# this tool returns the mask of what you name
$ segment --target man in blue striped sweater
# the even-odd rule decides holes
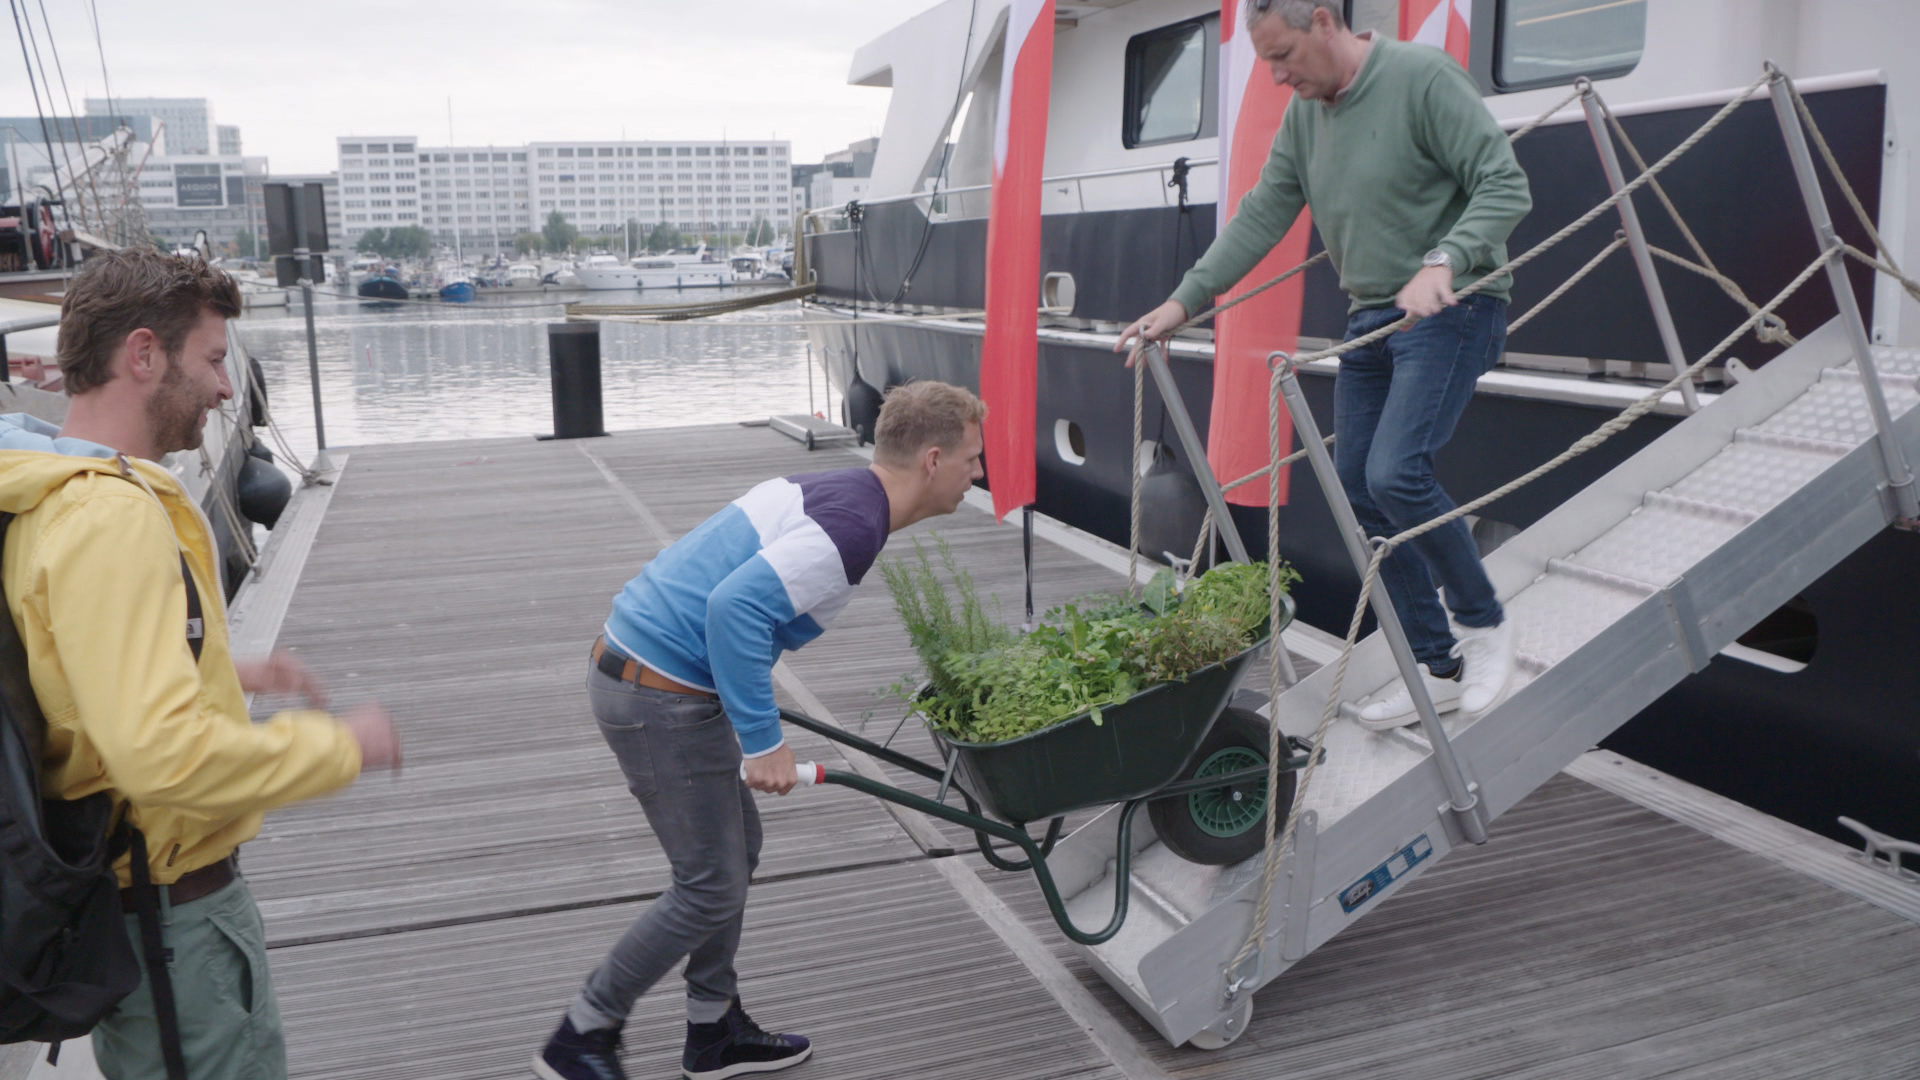
[[[953,512],[981,473],[983,403],[967,390],[931,381],[893,389],[881,406],[873,465],[776,479],[758,485],[659,554],[616,597],[588,677],[593,712],[672,867],[672,884],[632,925],[586,983],[532,1067],[541,1080],[626,1080],[618,1055],[619,1033],[635,1000],[684,957],[688,1023],[682,1073],[690,1080],[714,1080],[797,1065],[811,1054],[807,1038],[764,1032],[743,1012],[734,968],[749,880],[761,847],[761,827],[751,790],[784,795],[798,782],[794,757],[783,738],[771,679],[778,656],[817,638],[846,604],[891,533],[923,519]]]

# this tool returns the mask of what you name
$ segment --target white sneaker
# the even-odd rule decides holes
[[[1356,721],[1369,731],[1386,731],[1416,722],[1419,716],[1404,681],[1396,681],[1393,690],[1384,698],[1361,707]],[[1420,668],[1423,684],[1437,712],[1446,713],[1459,707],[1462,695],[1462,684],[1458,679],[1434,677],[1424,663]]]
[[[1506,690],[1514,668],[1515,648],[1511,621],[1504,621],[1496,626],[1484,628],[1456,627],[1457,642],[1451,653],[1462,660],[1460,707],[1466,713],[1479,713],[1493,706]]]

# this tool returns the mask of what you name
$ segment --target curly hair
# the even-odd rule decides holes
[[[895,387],[885,395],[875,428],[875,459],[883,464],[898,467],[910,466],[923,450],[932,445],[951,451],[965,438],[967,424],[980,425],[986,414],[986,405],[974,394],[963,388],[935,381],[917,381]]]

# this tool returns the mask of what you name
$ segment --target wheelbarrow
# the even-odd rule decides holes
[[[785,721],[941,784],[939,797],[931,799],[861,775],[816,767],[803,780],[847,787],[972,830],[982,857],[998,870],[1034,873],[1053,918],[1067,938],[1084,945],[1098,945],[1119,933],[1128,912],[1132,821],[1143,806],[1166,848],[1189,861],[1219,866],[1239,862],[1262,850],[1268,798],[1291,805],[1295,771],[1306,766],[1308,745],[1288,736],[1281,791],[1268,792],[1268,722],[1253,711],[1229,705],[1241,677],[1262,646],[1274,641],[1293,616],[1292,600],[1285,597],[1282,620],[1265,638],[1233,657],[1196,671],[1183,681],[1159,683],[1122,702],[1013,739],[989,743],[969,743],[931,731],[944,762],[926,762],[799,713],[781,710]],[[1112,803],[1120,806],[1114,862],[1115,897],[1109,922],[1097,931],[1082,930],[1071,921],[1047,863],[1069,812]],[[992,848],[994,839],[1013,845],[1026,857],[1008,860]],[[949,787],[961,794],[965,811],[944,801]],[[1028,826],[1047,821],[1045,835],[1035,840]]]

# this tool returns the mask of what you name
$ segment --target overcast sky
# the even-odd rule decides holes
[[[853,50],[938,0],[320,0],[97,0],[108,77],[115,97],[207,97],[216,123],[240,125],[245,153],[268,156],[274,173],[331,172],[337,135],[414,135],[425,145],[515,144],[553,139],[789,139],[799,163],[879,132],[890,91],[845,85]],[[86,0],[22,0],[37,26],[44,1],[76,112],[86,96],[103,96],[103,81]],[[17,39],[0,51],[0,116],[35,114]],[[41,36],[41,55],[51,71],[54,60]]]

